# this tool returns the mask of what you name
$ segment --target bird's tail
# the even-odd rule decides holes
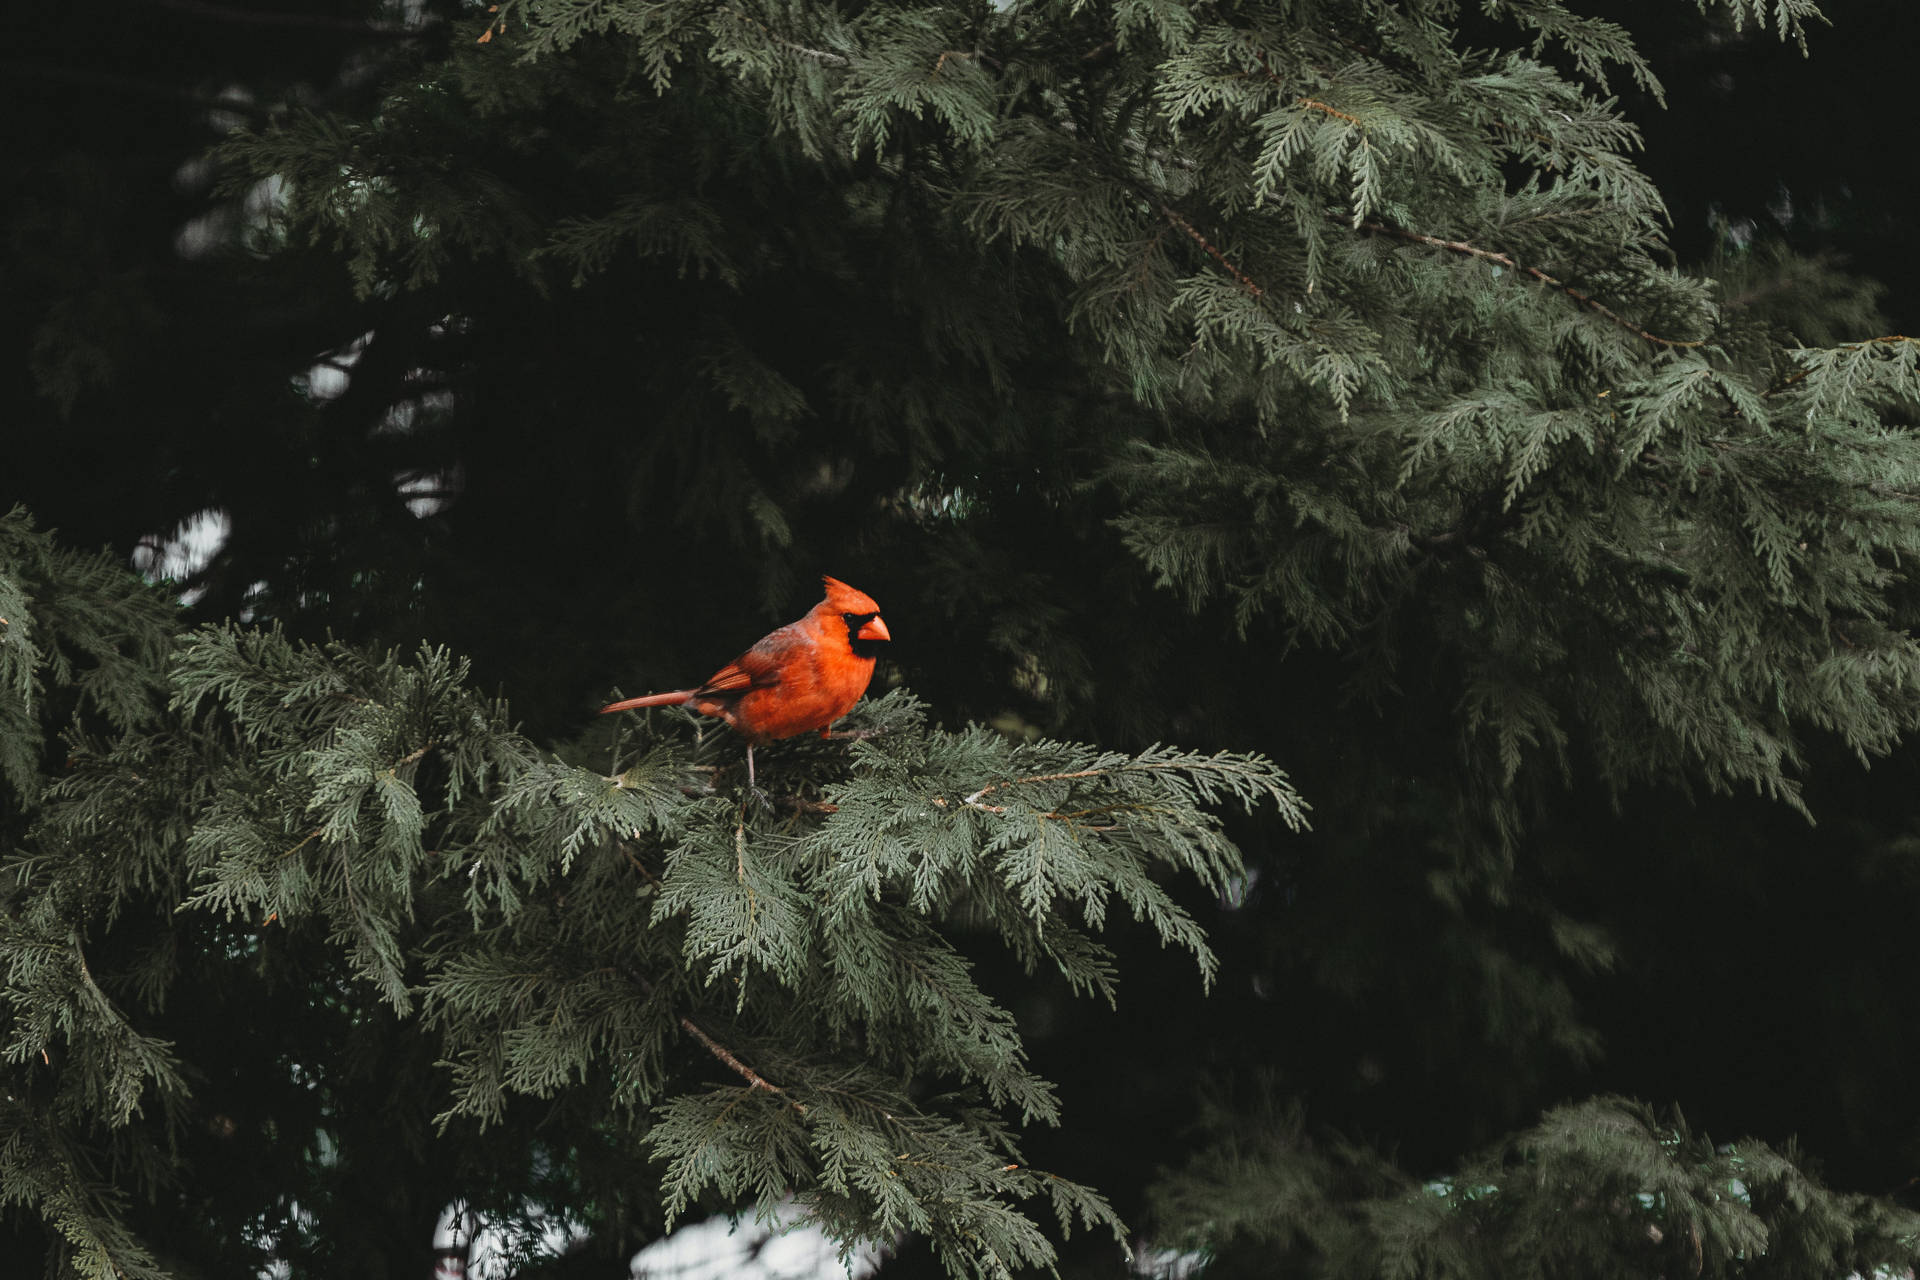
[[[659,693],[615,702],[600,708],[600,714],[658,706],[681,705],[687,703],[694,697],[695,689],[682,690]]]

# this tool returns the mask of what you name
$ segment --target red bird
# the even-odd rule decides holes
[[[754,786],[753,746],[819,729],[825,738],[832,723],[846,714],[866,692],[875,663],[875,643],[891,640],[878,606],[868,595],[831,577],[824,577],[826,596],[804,617],[767,635],[698,687],[622,700],[600,708],[600,714],[654,706],[689,705],[698,712],[722,719],[747,740],[749,783]]]

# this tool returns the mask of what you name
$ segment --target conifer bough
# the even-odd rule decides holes
[[[1275,804],[1296,825],[1305,811],[1282,774],[1261,756],[1154,749],[1136,754],[927,728],[920,705],[900,690],[861,707],[852,761],[803,743],[781,760],[781,787],[821,798],[783,818],[712,795],[685,740],[655,739],[609,772],[561,760],[514,733],[505,706],[467,688],[464,664],[431,647],[410,658],[292,642],[277,631],[221,626],[169,638],[165,608],[104,561],[61,556],[16,513],[0,530],[28,575],[0,574],[12,624],[3,712],[17,726],[39,723],[29,693],[47,687],[123,724],[108,738],[75,737],[59,778],[38,776],[32,742],[13,773],[31,807],[5,862],[9,917],[0,939],[10,1066],[0,1173],[15,1202],[59,1229],[67,1262],[83,1274],[163,1276],[159,1255],[126,1225],[122,1192],[88,1172],[100,1167],[143,1169],[145,1195],[186,1197],[207,1173],[181,1148],[234,1059],[222,1036],[187,1036],[173,1015],[181,1001],[265,999],[280,975],[327,989],[326,1002],[391,1038],[385,1087],[434,1109],[434,1147],[457,1164],[491,1126],[526,1127],[533,1099],[569,1111],[624,1155],[625,1180],[657,1158],[667,1222],[714,1194],[731,1203],[793,1199],[848,1244],[922,1233],[965,1268],[991,1274],[1048,1262],[1054,1248],[1027,1214],[1035,1201],[1061,1222],[1120,1230],[1097,1192],[1028,1165],[1008,1120],[1058,1122],[1052,1087],[1031,1072],[1012,1016],[975,980],[953,920],[999,942],[1030,975],[1044,968],[1112,1001],[1115,977],[1099,936],[1116,908],[1192,954],[1208,982],[1217,968],[1198,925],[1161,883],[1173,871],[1220,892],[1242,868],[1212,809],[1221,801]],[[88,639],[72,619],[110,623],[134,643],[78,684],[56,655]],[[350,1072],[351,1037],[283,1070],[290,1085]],[[545,1159],[536,1122],[525,1159]],[[326,1117],[299,1141],[326,1144]]]

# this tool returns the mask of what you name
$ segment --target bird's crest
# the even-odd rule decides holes
[[[843,614],[878,614],[880,610],[876,602],[864,592],[830,576],[823,576],[825,591],[825,602],[831,612]]]

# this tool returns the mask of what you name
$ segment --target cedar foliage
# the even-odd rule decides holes
[[[158,600],[100,558],[61,557],[14,512],[0,532],[39,581],[8,579],[25,679],[12,682],[10,714],[33,724],[27,692],[50,677],[122,720],[111,741],[75,738],[57,780],[19,779],[38,803],[4,866],[12,914],[0,940],[14,1082],[3,1164],[6,1194],[60,1232],[64,1267],[80,1275],[168,1274],[116,1212],[124,1178],[149,1197],[180,1192],[169,1157],[193,1123],[190,1077],[219,1074],[220,1044],[177,1044],[158,1032],[206,963],[241,970],[240,984],[310,967],[350,1020],[390,1020],[431,1046],[435,1129],[460,1141],[506,1122],[516,1099],[574,1095],[570,1117],[639,1164],[657,1158],[666,1225],[704,1198],[794,1197],[840,1240],[883,1242],[909,1230],[936,1241],[956,1271],[999,1274],[1054,1257],[1026,1202],[1041,1204],[1061,1228],[1120,1226],[1096,1191],[1026,1165],[1009,1120],[1059,1122],[1052,1086],[1029,1071],[1014,1019],[982,989],[941,922],[956,920],[997,939],[1027,970],[1056,969],[1074,989],[1114,998],[1112,955],[1097,935],[1122,912],[1215,971],[1202,931],[1159,883],[1163,872],[1189,873],[1217,892],[1242,870],[1212,806],[1273,803],[1297,826],[1303,809],[1283,775],[1261,756],[1152,749],[1133,754],[926,727],[922,706],[900,690],[863,706],[851,763],[816,745],[779,753],[783,805],[742,795],[673,730],[612,747],[612,773],[561,760],[515,733],[504,705],[469,690],[464,665],[437,649],[411,657],[294,642],[275,629],[207,628],[169,640]],[[75,681],[60,646],[99,647],[95,632],[62,630],[69,615],[126,628],[151,663],[104,661]],[[282,1211],[320,1217],[305,1188],[281,1185]],[[277,1239],[255,1230],[256,1267],[276,1255]],[[296,1078],[334,1068],[283,1061]]]
[[[1601,1097],[1549,1111],[1538,1123],[1469,1158],[1454,1172],[1421,1183],[1359,1143],[1312,1136],[1298,1107],[1284,1108],[1265,1095],[1230,1106],[1215,1102],[1205,1120],[1214,1143],[1156,1189],[1162,1219],[1186,1224],[1187,1240],[1209,1252],[1206,1275],[1227,1277],[1281,1274],[1562,1277],[1793,1277],[1899,1273],[1911,1260],[1920,1216],[1862,1196],[1831,1192],[1805,1173],[1797,1151],[1777,1151],[1754,1139],[1716,1144],[1675,1117],[1662,1121],[1647,1106]]]
[[[960,1273],[1050,1260],[1036,1217],[1112,1229],[1117,1216],[1092,1190],[1024,1168],[1015,1119],[1089,1133],[1059,1089],[1129,1116],[1115,1180],[1167,1174],[1146,1223],[1228,1268],[1281,1247],[1304,1273],[1472,1274],[1486,1266],[1769,1275],[1912,1262],[1916,1226],[1886,1201],[1822,1192],[1792,1150],[1755,1138],[1723,1153],[1625,1103],[1578,1104],[1526,1129],[1609,1051],[1595,990],[1673,946],[1607,877],[1598,829],[1637,849],[1698,789],[1798,805],[1823,769],[1893,750],[1919,711],[1906,565],[1915,552],[1914,341],[1880,335],[1868,288],[1821,263],[1756,249],[1683,270],[1614,91],[1662,92],[1626,29],[1559,2],[1009,3],[511,0],[387,46],[372,94],[331,108],[279,102],[221,148],[227,192],[270,201],[232,246],[313,309],[279,357],[247,361],[242,396],[263,405],[299,502],[239,497],[235,540],[196,587],[287,629],[174,631],[146,602],[12,524],[18,614],[68,645],[1,651],[11,783],[29,806],[9,827],[10,1130],[0,1194],[58,1235],[49,1264],[86,1274],[281,1258],[370,1271],[417,1242],[444,1203],[569,1214],[611,1252],[677,1215],[797,1194],[844,1241],[917,1233]],[[819,566],[838,564],[922,632],[899,661],[940,716],[1039,727],[1031,744],[935,728],[903,692],[861,711],[888,734],[850,749],[791,744],[772,811],[740,801],[724,736],[657,720],[635,746],[571,743],[591,693],[684,680],[757,605],[783,615]],[[1224,975],[1204,1009],[1183,988],[1150,1004],[1154,1042],[1192,1046],[1156,1089],[1269,1061],[1312,1107],[1197,1146],[1142,1098],[1033,1064],[1086,1026],[1050,996],[1153,980],[1164,960],[1101,927],[1114,907]],[[38,331],[47,395],[87,412],[86,327],[53,311]],[[1722,27],[1804,45],[1811,3],[1703,5]],[[1300,801],[1263,756],[1169,753],[1164,739],[1256,746],[1299,778],[1318,830],[1292,837]],[[1764,1167],[1754,1212],[1703,1209],[1739,1158]],[[527,735],[425,634],[469,654],[530,720]],[[208,1231],[167,1210],[231,1166]],[[1028,983],[1056,1030],[1022,1034],[1003,983]],[[316,346],[351,377],[337,398],[305,378]],[[1213,801],[1277,801],[1224,837]],[[402,498],[429,479],[456,499],[416,521]],[[1884,1141],[1896,1166],[1920,1150],[1912,1125]],[[1420,1131],[1404,1173],[1376,1151]],[[1142,1056],[1106,1033],[1102,1062]]]

